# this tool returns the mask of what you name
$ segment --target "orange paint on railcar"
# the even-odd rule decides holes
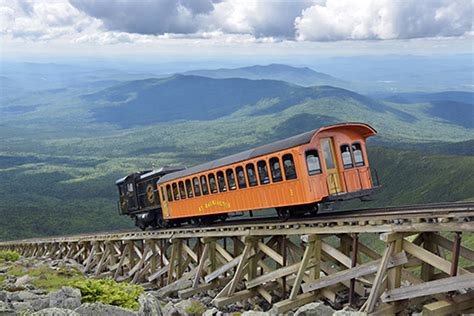
[[[372,181],[365,146],[367,138],[376,134],[375,130],[368,125],[359,123],[349,123],[328,126],[281,141],[178,172],[165,175],[158,183],[164,219],[174,219],[235,212],[311,204],[320,202],[329,196],[336,197],[343,194],[371,189],[374,185]],[[250,159],[240,159],[249,155]]]

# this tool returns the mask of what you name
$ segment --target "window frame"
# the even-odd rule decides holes
[[[235,169],[237,181],[237,184],[239,189],[243,189],[247,188],[247,183],[246,174],[244,166],[238,165]],[[243,176],[243,182],[242,184],[239,180],[239,167],[242,172]]]
[[[283,180],[282,166],[280,158],[276,156],[273,156],[268,160],[270,172],[272,183],[276,183],[284,181]],[[278,168],[280,172],[280,173],[279,177],[275,177],[275,168],[273,168],[274,163],[271,162],[276,160],[277,163],[278,161]]]
[[[217,180],[217,184],[219,192],[222,193],[227,192],[227,186],[225,176],[223,171],[221,170],[220,170],[216,172]]]
[[[198,177],[193,177],[191,181],[192,183],[194,194],[195,198],[196,197],[202,196],[201,195],[202,190],[201,192],[200,182]],[[197,184],[196,186],[196,182],[197,180]],[[197,187],[197,191],[196,189]]]
[[[164,187],[165,186],[161,185],[160,186],[161,197],[163,201],[167,201]]]
[[[266,160],[262,159],[262,160],[257,161],[257,166],[258,178],[260,185],[265,185],[270,183],[270,179],[269,174],[268,165]],[[262,180],[262,174],[261,170],[266,173],[266,177],[265,176]],[[263,162],[263,169],[261,166]],[[266,178],[266,182],[265,183],[265,178]]]
[[[344,143],[339,146],[340,156],[341,154],[341,160],[343,167],[344,170],[351,169],[355,167],[354,159],[352,151],[352,145],[350,144]],[[342,149],[346,145],[349,150],[349,155],[351,160],[351,164],[350,165],[345,163],[344,160],[343,154],[348,152],[343,152]]]
[[[178,188],[178,184],[175,182],[172,183],[173,195],[174,201],[179,201],[180,199],[180,194]]]
[[[185,179],[185,186],[187,194],[187,198],[192,198],[194,197],[193,186],[191,180],[191,179],[187,178],[189,179]],[[188,184],[189,182],[189,186],[188,188]]]
[[[310,176],[321,174],[322,174],[322,169],[321,160],[319,156],[319,153],[317,149],[309,149],[305,151],[305,161],[309,177]],[[316,157],[319,165],[319,169],[310,170],[310,167],[308,163],[308,156],[312,153],[316,153]]]
[[[216,176],[214,173],[209,173],[208,176],[208,180],[210,192],[212,194],[214,194],[218,193],[218,186]],[[215,180],[214,181],[215,191],[214,190],[212,187],[211,183],[211,179]]]
[[[257,174],[256,172],[254,163],[247,163],[245,166],[246,176],[247,174],[247,179],[249,187],[253,187],[258,186],[258,179]],[[249,172],[248,172],[250,168],[248,167],[251,166],[251,169],[254,175],[255,180],[254,184],[251,183],[253,183],[250,179]]]
[[[298,175],[297,174],[295,160],[292,153],[287,153],[283,155],[282,154],[283,172],[284,170],[285,179],[286,181],[298,179]],[[285,165],[285,157],[286,157],[289,156],[293,165],[294,169],[294,177],[289,178],[287,174],[287,171]]]
[[[210,193],[210,191],[208,183],[208,177],[206,175],[202,175],[199,177],[201,186],[202,194],[205,195],[209,195]],[[203,180],[204,178],[204,182],[203,184]],[[205,187],[205,191],[204,189]]]
[[[170,201],[171,203],[174,199],[174,197],[171,184],[167,184],[166,187],[167,195],[169,203]]]
[[[350,145],[351,153],[353,158],[353,162],[356,169],[357,168],[362,167],[366,165],[366,158],[364,154],[362,143],[358,141],[355,142],[354,142]],[[362,164],[359,165],[356,161],[353,148],[354,145],[359,145],[362,159]]]
[[[227,168],[225,172],[225,177],[227,181],[227,184],[229,191],[235,190],[237,189],[237,185],[236,181],[235,172],[233,168]],[[231,185],[231,180],[233,181],[233,185]],[[231,178],[229,175],[230,173],[232,176]]]
[[[185,188],[185,185],[183,180],[179,180],[178,182],[178,186],[180,194],[180,199],[182,200],[186,199],[187,195]]]

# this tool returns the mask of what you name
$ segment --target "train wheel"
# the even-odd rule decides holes
[[[284,221],[288,220],[291,216],[291,213],[289,208],[277,208],[277,214],[279,218],[283,221]]]
[[[161,217],[157,219],[158,226],[161,228],[168,228],[170,227],[170,223],[162,218]]]

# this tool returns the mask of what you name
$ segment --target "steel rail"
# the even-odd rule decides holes
[[[147,231],[120,231],[97,233],[88,233],[66,236],[57,236],[0,242],[0,246],[30,243],[64,242],[109,239],[137,239],[166,238],[195,236],[224,235],[243,235],[254,234],[259,235],[270,234],[299,234],[317,231],[321,233],[338,231],[343,232],[377,232],[402,231],[415,227],[426,232],[430,230],[430,224],[439,224],[436,229],[440,229],[474,232],[474,202],[462,202],[460,203],[442,203],[359,209],[325,213],[310,217],[294,218],[284,221],[274,217],[255,217],[243,220],[237,220],[220,223],[204,227],[194,227],[186,226],[175,228]]]

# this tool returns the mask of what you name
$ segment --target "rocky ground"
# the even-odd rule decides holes
[[[0,262],[0,316],[27,315],[43,316],[82,315],[92,316],[101,315],[135,316],[150,315],[192,315],[217,316],[222,315],[267,316],[272,315],[271,311],[263,312],[272,308],[264,301],[255,301],[231,304],[219,310],[211,304],[212,298],[207,293],[201,294],[185,300],[180,299],[164,289],[149,289],[138,297],[138,310],[132,310],[99,302],[91,303],[85,303],[80,290],[77,288],[59,285],[65,280],[77,277],[69,271],[81,271],[81,266],[73,260],[59,260],[21,258],[16,262]],[[330,307],[321,302],[308,304],[288,314],[293,315],[358,315],[347,310],[336,312]],[[41,271],[38,273],[29,273],[32,271]],[[48,271],[56,272],[51,275]],[[58,277],[63,274],[64,278]]]
[[[93,276],[84,276],[81,272],[83,267],[73,260],[58,260],[21,258],[14,262],[0,261],[0,316],[27,315],[43,316],[82,315],[94,316],[99,315],[138,316],[138,315],[211,316],[229,315],[238,316],[269,316],[274,314],[266,301],[255,299],[244,303],[240,302],[218,309],[211,304],[212,298],[216,293],[210,292],[201,294],[185,300],[179,299],[175,293],[168,291],[166,287],[159,289],[148,289],[138,296],[138,308],[133,310],[99,302],[87,302],[80,289],[75,287],[73,281],[78,278],[83,279]],[[314,302],[289,312],[288,315],[300,316],[319,315],[325,316],[338,315],[366,315],[347,308],[337,311],[322,302]]]

